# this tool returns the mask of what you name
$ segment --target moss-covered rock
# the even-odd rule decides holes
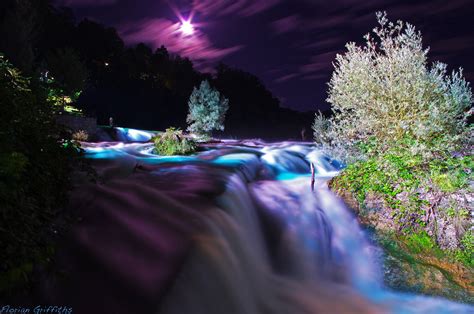
[[[385,254],[384,259],[384,280],[386,285],[395,289],[445,297],[465,302],[474,303],[474,276],[473,269],[460,262],[455,261],[447,254],[435,246],[427,234],[421,234],[403,237],[398,237],[394,234],[378,234],[375,239],[384,249]]]
[[[383,266],[385,283],[388,287],[398,290],[445,297],[451,299],[474,304],[474,273],[472,253],[472,232],[465,229],[469,223],[468,216],[462,211],[457,210],[446,211],[444,207],[448,204],[469,208],[471,194],[466,189],[439,196],[436,201],[431,200],[431,213],[430,221],[417,231],[407,232],[394,220],[396,209],[392,208],[381,193],[367,192],[363,200],[357,199],[357,192],[352,192],[342,184],[340,178],[336,177],[329,182],[329,186],[353,209],[361,223],[372,230],[374,239],[384,250]],[[420,197],[429,199],[429,195],[420,193]],[[463,236],[459,237],[458,230],[462,228]],[[459,201],[454,204],[453,200]]]

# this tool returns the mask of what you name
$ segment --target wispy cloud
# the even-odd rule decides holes
[[[265,11],[275,6],[281,2],[281,0],[237,0],[233,1],[225,0],[193,0],[193,6],[194,10],[205,16],[214,16],[237,15],[245,17],[251,16]]]
[[[289,73],[291,74],[284,75],[275,79],[275,82],[278,83],[283,83],[299,76],[299,73]]]
[[[338,51],[331,51],[314,55],[309,58],[309,62],[295,67],[288,67],[285,71],[280,71],[276,70],[272,71],[271,75],[275,77],[274,82],[279,84],[284,83],[288,81],[296,79],[303,80],[326,80],[328,79],[333,68],[332,63]]]
[[[117,2],[117,0],[56,0],[55,3],[59,6],[79,7],[90,6],[102,6],[111,5]]]
[[[277,34],[281,34],[289,32],[298,29],[301,24],[301,19],[298,15],[294,14],[295,15],[290,15],[280,19],[276,20],[270,24],[272,27]]]
[[[299,69],[301,73],[305,74],[312,73],[316,73],[324,71],[325,72],[332,70],[332,63],[336,56],[337,51],[329,51],[331,52],[320,53],[322,54],[313,55],[310,59],[311,62],[301,66]]]
[[[240,45],[224,48],[215,47],[208,36],[196,29],[193,35],[188,36],[184,36],[180,30],[180,23],[174,23],[167,19],[155,18],[153,19],[146,19],[138,22],[126,24],[119,27],[120,34],[127,44],[146,43],[155,48],[164,45],[169,51],[191,59],[195,64],[197,68],[202,69],[208,68],[210,64],[217,62],[224,57],[237,51],[244,47]]]

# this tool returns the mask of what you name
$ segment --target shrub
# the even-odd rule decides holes
[[[347,53],[337,55],[333,74],[329,84],[329,93],[328,100],[332,105],[334,116],[330,121],[326,145],[335,148],[345,148],[346,157],[367,156],[359,148],[359,144],[375,137],[377,146],[374,151],[380,154],[401,142],[410,142],[406,147],[413,155],[421,155],[426,161],[458,148],[461,143],[468,138],[467,120],[473,99],[469,84],[464,80],[461,69],[448,75],[446,65],[436,61],[429,69],[427,62],[428,49],[423,49],[421,33],[416,31],[414,26],[399,21],[394,23],[388,21],[385,13],[378,12],[377,17],[380,26],[373,29],[373,33],[365,36],[365,46],[358,46],[354,43],[347,43]],[[318,116],[314,126],[318,128],[322,121]]]
[[[229,107],[228,100],[217,91],[210,86],[208,81],[202,81],[199,89],[194,88],[188,102],[189,108],[189,113],[187,117],[188,129],[191,132],[204,135],[209,135],[214,130],[224,130],[224,125],[225,115]]]
[[[155,152],[160,155],[168,156],[177,155],[186,155],[195,152],[197,147],[194,141],[185,137],[183,135],[181,130],[173,128],[167,128],[165,133],[157,136],[154,140],[155,148]]]
[[[72,134],[72,139],[78,141],[83,141],[83,142],[87,141],[89,137],[88,133],[84,130],[78,130]]]
[[[321,144],[327,143],[331,139],[329,138],[330,134],[330,121],[320,112],[322,111],[317,111],[319,112],[315,114],[315,118],[314,122],[312,126],[313,130],[314,139],[316,143]]]
[[[70,179],[71,163],[77,151],[68,138],[67,132],[54,123],[55,107],[47,101],[47,92],[38,81],[27,79],[0,55],[0,124],[2,128],[0,135],[0,212],[2,216],[0,223],[0,293],[11,290],[15,285],[23,286],[35,264],[47,261],[51,251],[51,240],[54,222],[67,199]]]

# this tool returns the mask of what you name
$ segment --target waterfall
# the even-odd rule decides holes
[[[159,313],[217,313],[372,313],[395,312],[405,313],[450,312],[469,312],[469,307],[438,299],[394,293],[382,288],[381,268],[374,255],[374,247],[369,242],[353,214],[340,199],[328,190],[325,179],[339,171],[341,165],[316,151],[291,146],[291,148],[264,148],[260,166],[272,169],[274,177],[270,180],[257,180],[246,185],[245,179],[249,170],[244,168],[229,179],[226,191],[217,201],[218,208],[205,218],[209,227],[207,236],[200,236],[192,255]],[[275,244],[265,238],[261,219],[270,216],[279,226],[280,239]],[[313,162],[321,179],[313,193],[310,187],[308,162]],[[247,166],[258,167],[253,159]]]
[[[330,270],[330,259],[331,231],[323,211],[311,208],[315,203],[305,205],[304,201],[293,206],[289,203],[281,202],[278,207],[269,206],[266,210],[274,211],[287,225],[283,227],[277,255],[283,265],[272,265],[262,230],[254,197],[258,197],[261,204],[266,202],[270,196],[264,192],[270,190],[262,184],[250,188],[244,183],[242,174],[234,174],[229,179],[225,193],[217,198],[218,207],[210,211],[201,218],[205,221],[206,230],[201,234],[195,236],[194,248],[175,283],[161,305],[158,313],[168,314],[189,313],[203,314],[224,313],[293,313],[318,313],[336,310],[340,313],[349,312],[380,313],[384,307],[369,303],[353,289],[331,281]],[[291,194],[281,196],[285,198],[295,192],[288,188],[285,183],[281,183],[280,190]]]
[[[190,157],[165,157],[153,155],[150,144],[135,143],[121,144],[85,144],[86,154],[106,179],[103,187],[87,187],[93,191],[96,198],[81,207],[92,212],[89,225],[99,216],[109,232],[97,233],[98,227],[78,226],[74,233],[80,235],[81,252],[89,252],[88,260],[99,260],[110,276],[116,276],[108,265],[113,265],[133,290],[133,294],[110,285],[122,305],[113,309],[118,313],[128,313],[141,302],[143,313],[178,314],[255,314],[349,313],[472,313],[472,307],[442,299],[389,291],[382,284],[381,268],[374,254],[375,247],[368,240],[350,209],[328,189],[326,181],[341,169],[341,164],[322,154],[312,146],[289,143],[238,142],[234,140],[225,142]],[[105,253],[96,243],[108,243],[111,230],[121,235],[120,257],[133,255],[139,268],[122,265]],[[70,286],[57,288],[71,299],[76,298],[77,290]],[[316,183],[314,191],[310,187],[310,162],[316,168]],[[139,238],[146,242],[146,254],[136,246]],[[126,219],[133,222],[134,228],[124,228]],[[80,262],[74,260],[76,270],[84,269]],[[96,296],[91,292],[80,292],[92,299]],[[116,220],[122,221],[116,228],[112,222]],[[104,309],[110,309],[105,300]],[[144,166],[137,170],[136,163]],[[151,267],[156,259],[156,268]]]

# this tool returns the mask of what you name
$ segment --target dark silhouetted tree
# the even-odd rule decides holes
[[[70,48],[66,48],[62,49],[59,49],[49,54],[47,58],[47,67],[50,73],[61,88],[68,94],[73,94],[81,91],[84,89],[87,77],[87,69],[80,59],[77,52]]]
[[[0,52],[3,52],[17,67],[24,72],[30,73],[33,69],[34,59],[34,42],[36,38],[36,33],[35,31],[38,26],[37,19],[37,14],[31,2],[27,0],[19,0],[15,1],[9,0],[4,0],[0,9]]]

